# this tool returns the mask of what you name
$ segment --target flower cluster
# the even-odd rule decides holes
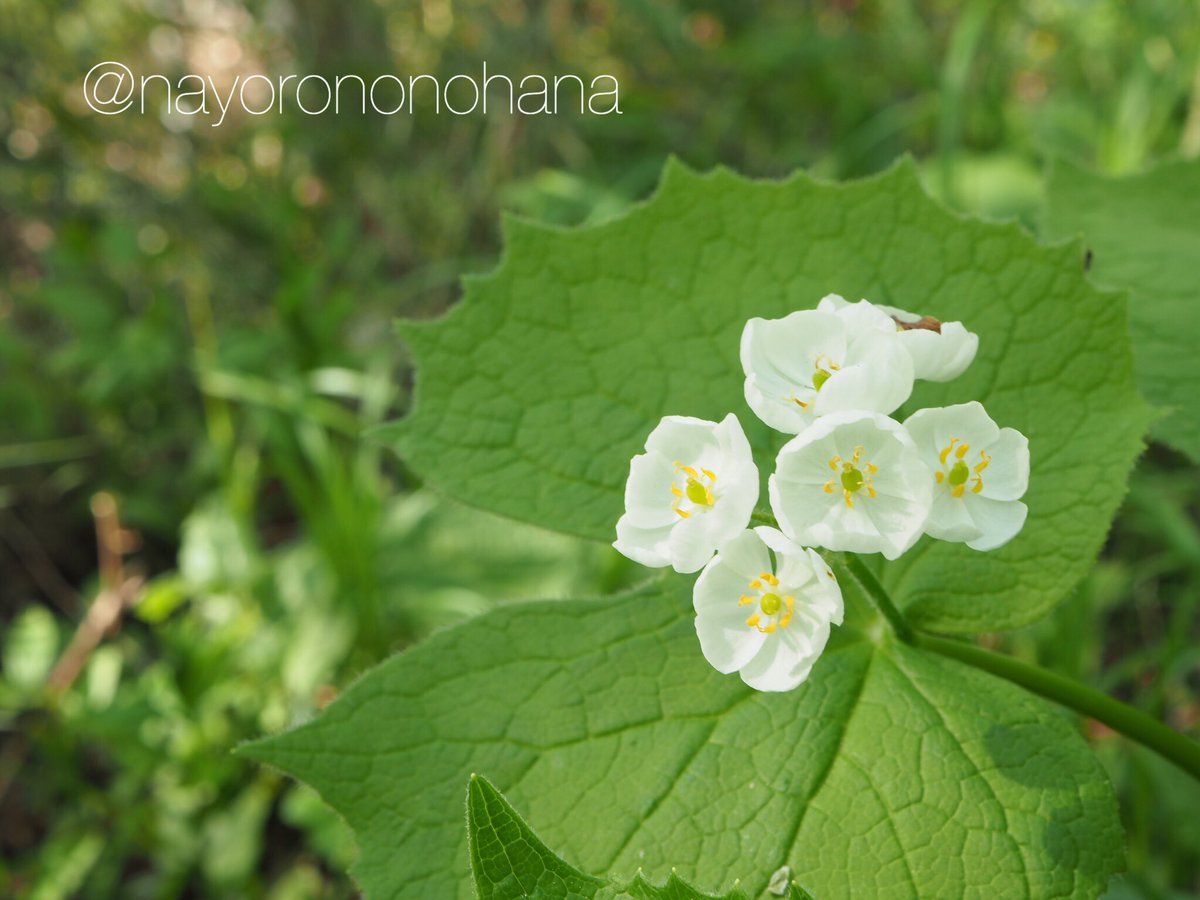
[[[832,572],[813,548],[900,557],[924,534],[979,550],[994,550],[1012,539],[1025,523],[1029,459],[1027,439],[1013,428],[1000,428],[978,402],[919,410],[902,423],[890,417],[910,397],[915,380],[950,381],[973,362],[979,339],[963,325],[830,294],[813,309],[794,312],[780,319],[751,319],[744,328],[740,348],[747,406],[768,426],[793,436],[780,451],[768,483],[769,503],[779,528],[748,528],[759,497],[759,474],[740,422],[732,412],[719,423],[677,415],[663,418],[632,461],[614,547],[644,565],[690,573],[704,569],[693,589],[697,631],[705,658],[721,672],[738,672],[749,686],[766,691],[790,690],[804,681],[843,613],[842,593]]]

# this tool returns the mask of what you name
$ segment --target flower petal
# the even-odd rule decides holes
[[[972,401],[963,404],[918,410],[903,423],[924,458],[930,453],[937,454],[950,443],[951,439],[971,444],[973,448],[982,449],[989,447],[999,437],[1000,429],[979,402]]]
[[[807,606],[820,615],[826,617],[835,624],[842,625],[844,610],[844,602],[841,588],[832,570],[821,556],[814,550],[808,548],[805,552],[808,557],[814,573],[814,583],[806,592]]]
[[[954,498],[947,489],[935,490],[932,508],[924,529],[926,534],[941,540],[963,542],[980,539],[983,534],[968,510],[968,497]]]
[[[730,603],[730,608],[719,614],[698,614],[695,620],[695,627],[705,659],[720,673],[729,674],[740,669],[748,663],[760,652],[764,642],[769,636],[755,628],[746,624],[745,620],[748,616],[747,608],[738,608],[735,599]]]
[[[865,410],[887,414],[892,412],[908,399],[913,387],[912,364],[910,358],[894,339],[878,339],[871,342],[872,349],[862,361],[851,364],[832,374],[815,398],[814,411],[815,415],[825,415],[836,411]]]
[[[776,692],[792,690],[805,681],[824,648],[829,635],[829,623],[812,623],[812,633],[802,630],[800,626],[807,623],[797,618],[789,628],[780,630],[769,636],[758,652],[741,670],[741,678],[748,686],[761,691]]]
[[[744,593],[748,582],[757,579],[762,572],[768,570],[771,564],[767,549],[758,534],[760,529],[742,531],[738,536],[720,546],[716,561],[721,562],[726,569],[735,574],[739,581],[738,594]]]
[[[982,496],[1000,501],[1021,499],[1028,487],[1030,459],[1028,439],[1014,428],[1002,428],[997,439],[987,447],[991,460],[986,470],[982,473],[983,481]]]
[[[800,310],[780,319],[770,320],[755,318],[748,321],[742,333],[740,356],[746,379],[744,391],[748,406],[770,427],[790,433],[797,433],[808,425],[813,417],[796,403],[797,398],[809,403],[814,394],[812,383],[818,359],[823,356],[840,364],[846,353],[845,326],[837,315],[815,310]]]
[[[675,571],[685,575],[700,570],[712,557],[715,551],[717,542],[713,540],[708,520],[710,514],[697,514],[682,520],[670,529],[666,547],[666,555]]]
[[[616,526],[617,540],[613,542],[613,547],[628,558],[647,566],[657,568],[671,565],[671,561],[667,553],[667,546],[671,532],[671,527],[659,528],[641,528],[631,523],[628,515],[623,515],[618,521]]]
[[[1010,541],[1022,528],[1026,519],[1028,510],[1025,504],[1019,501],[1007,501],[995,500],[980,496],[971,497],[969,509],[971,515],[981,532],[981,537],[966,542],[968,547],[981,551],[988,551],[996,549]]]
[[[673,499],[670,488],[675,479],[674,467],[665,456],[656,453],[638,454],[631,460],[630,473],[625,490],[625,501],[626,515],[630,524],[649,529],[671,526],[678,517],[671,505]]]
[[[669,462],[677,461],[694,462],[715,444],[714,432],[714,423],[703,419],[683,416],[665,416],[648,436],[645,447],[650,454],[659,454]]]
[[[942,323],[940,333],[920,328],[908,329],[900,333],[901,342],[913,360],[915,378],[937,382],[947,382],[961,375],[970,365],[976,356],[979,340],[977,335],[969,331],[959,322]]]

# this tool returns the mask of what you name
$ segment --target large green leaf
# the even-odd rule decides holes
[[[472,870],[477,897],[481,900],[517,900],[522,897],[543,900],[628,900],[749,900],[743,892],[736,888],[720,898],[698,891],[673,873],[661,886],[649,881],[639,872],[631,882],[625,883],[588,876],[573,867],[546,846],[494,786],[483,777],[472,775],[468,788],[467,825]],[[797,884],[785,882],[779,894],[786,893],[790,900],[812,900]]]
[[[534,603],[507,607],[437,635],[370,672],[312,723],[242,749],[245,754],[288,770],[317,788],[356,830],[362,853],[355,873],[370,897],[472,897],[461,789],[472,772],[485,772],[539,827],[540,836],[584,870],[628,878],[641,868],[660,881],[672,866],[688,881],[710,891],[728,890],[736,873],[754,896],[783,864],[817,897],[1095,897],[1121,862],[1122,844],[1111,786],[1074,727],[1037,699],[975,670],[861,632],[843,628],[802,689],[783,695],[757,693],[709,668],[697,651],[686,580],[673,575],[635,594],[601,600]]]
[[[1196,262],[1200,257],[1200,162],[1167,164],[1140,175],[1112,179],[1065,164],[1057,164],[1050,175],[1045,230],[1052,236],[1072,237],[1081,233],[1092,254],[1092,272],[1097,282],[1131,291],[1130,316],[1137,380],[1148,399],[1174,411],[1156,426],[1154,435],[1200,461],[1200,357],[1195,350],[1200,343],[1200,281],[1196,276]]]
[[[657,195],[622,219],[594,228],[565,232],[509,221],[504,261],[492,275],[468,281],[463,301],[441,321],[404,327],[419,370],[415,410],[389,430],[404,458],[436,488],[470,504],[549,528],[601,540],[613,539],[629,462],[661,415],[682,414],[714,419],[736,410],[759,451],[764,478],[779,438],[757,423],[743,403],[737,340],[745,320],[812,306],[828,291],[965,321],[982,338],[979,357],[968,373],[950,384],[920,386],[912,407],[980,399],[1000,423],[1018,428],[1030,438],[1032,461],[1028,524],[1016,541],[988,555],[947,543],[926,541],[881,575],[911,619],[933,630],[964,632],[1015,626],[1037,619],[1062,598],[1086,571],[1102,543],[1150,417],[1134,386],[1123,297],[1098,292],[1084,279],[1081,247],[1044,248],[1018,227],[955,217],[925,196],[909,162],[879,177],[839,186],[796,176],[782,183],[748,181],[722,170],[702,177],[672,164]]]

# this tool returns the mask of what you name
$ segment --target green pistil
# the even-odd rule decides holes
[[[841,482],[844,489],[852,493],[856,492],[864,485],[864,477],[861,471],[856,468],[850,467],[841,473]]]
[[[687,498],[697,505],[709,506],[708,491],[705,486],[693,478],[689,478],[686,485],[685,491]]]

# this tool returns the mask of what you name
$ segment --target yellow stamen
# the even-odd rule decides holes
[[[984,451],[980,451],[981,462],[974,467],[974,472],[980,473],[988,467],[992,459],[992,457]]]
[[[711,471],[707,469],[702,468],[700,471],[714,483],[717,479],[716,474]]]
[[[691,514],[690,512],[681,509],[677,507],[672,507],[677,514],[681,517],[685,519],[690,518]]]
[[[778,586],[779,582],[778,578],[774,575],[770,573],[761,573],[760,577],[770,585],[774,587]]]
[[[940,484],[944,482],[945,478],[945,473],[939,470],[935,474],[936,483]]]
[[[956,458],[963,459],[970,448],[970,444],[964,442],[958,446],[958,448],[954,451]]]
[[[739,605],[743,606],[751,604],[754,602],[754,598],[747,595],[742,595],[739,600]]]
[[[761,616],[757,613],[750,616],[746,621],[747,626],[757,627],[761,620]]]
[[[832,471],[838,471],[842,461],[840,456],[835,455],[829,460],[828,464]]]
[[[955,445],[959,439],[955,437],[952,437],[949,444],[940,452],[939,457],[940,462],[943,466],[946,464],[948,457]]]
[[[847,489],[843,489],[844,502],[848,508],[853,508],[852,492]]]
[[[960,484],[955,486],[951,490],[951,495],[954,497],[959,498],[964,495],[966,484]]]
[[[753,581],[749,582],[749,588],[756,590],[761,590],[762,586],[762,582],[758,580]]]
[[[673,484],[671,486],[671,491],[674,496],[681,499],[684,495],[682,490],[677,486]]]
[[[832,494],[835,489],[834,481],[832,479],[824,485],[824,492],[828,494]]]

